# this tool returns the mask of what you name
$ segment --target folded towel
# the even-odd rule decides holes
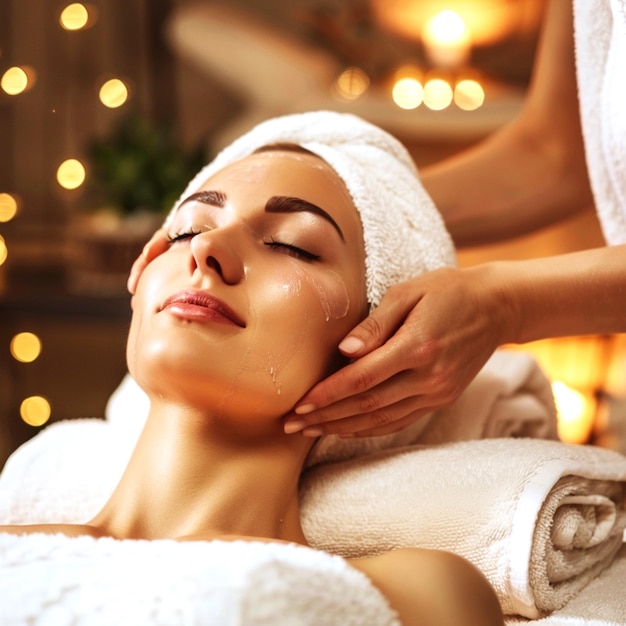
[[[557,439],[557,415],[550,382],[532,355],[499,349],[490,359],[457,401],[447,408],[425,416],[406,429],[389,435],[371,438],[344,439],[335,435],[321,438],[307,459],[307,468],[321,463],[345,460],[388,449],[414,444],[435,444],[476,439],[512,437],[529,437],[543,439]]]
[[[50,625],[59,626],[79,624],[99,625],[170,626],[177,624],[204,626],[208,624],[248,626],[302,625],[357,626],[399,626],[399,621],[383,596],[367,577],[340,558],[297,545],[238,541],[230,542],[125,541],[38,534],[19,537],[0,533],[0,622],[3,626]]]
[[[626,521],[626,458],[615,452],[593,447],[530,439],[488,439],[422,447],[410,447],[343,462],[317,466],[304,474],[301,487],[303,527],[311,545],[344,556],[356,557],[381,553],[398,547],[419,546],[452,551],[469,559],[483,571],[495,589],[505,612],[535,618],[560,608],[611,563],[621,544]]]

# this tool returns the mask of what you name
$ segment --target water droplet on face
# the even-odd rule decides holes
[[[299,267],[298,270],[303,280],[313,287],[319,296],[321,306],[325,316],[325,321],[328,322],[332,319],[336,320],[344,318],[349,313],[350,305],[350,300],[347,288],[343,279],[338,273],[330,271],[325,273],[321,278],[303,268]]]

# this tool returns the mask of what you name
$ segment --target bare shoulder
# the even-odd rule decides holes
[[[102,536],[95,528],[87,525],[69,524],[34,524],[30,525],[0,525],[0,533],[5,533],[17,535],[24,535],[40,533],[49,534],[63,534],[72,537],[82,536],[89,535],[87,536],[97,537]]]
[[[415,548],[397,550],[373,557],[350,560],[351,565],[365,573],[386,597],[391,605],[398,613],[403,626],[454,624],[469,626],[502,626],[504,622],[497,596],[481,572],[466,560],[448,552]]]

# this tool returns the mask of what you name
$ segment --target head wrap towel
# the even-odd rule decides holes
[[[352,114],[319,111],[288,115],[271,119],[258,125],[225,148],[191,180],[181,199],[196,191],[215,173],[229,164],[245,157],[264,146],[283,143],[296,144],[319,156],[329,164],[344,182],[359,212],[363,228],[366,258],[366,284],[368,301],[373,308],[377,305],[389,286],[437,268],[454,264],[455,258],[452,243],[439,214],[420,182],[415,164],[402,144],[388,133]]]

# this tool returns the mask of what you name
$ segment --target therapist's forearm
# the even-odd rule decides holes
[[[476,147],[449,160],[422,170],[422,181],[442,215],[455,244],[459,247],[487,244],[526,234],[554,223],[590,206],[592,201],[588,190],[585,171],[575,179],[584,181],[580,186],[573,186],[564,171],[567,166],[553,159],[541,146],[523,138],[519,129],[510,127]]]
[[[592,198],[587,174],[579,113],[574,57],[572,3],[564,0],[548,3],[532,79],[523,108],[515,120],[475,147],[448,160],[422,170],[422,180],[442,214],[457,246],[477,245],[524,234],[556,222],[592,205]]]
[[[498,289],[503,313],[509,321],[503,343],[522,343],[550,337],[574,335],[626,333],[626,244],[525,261],[500,261],[468,268],[489,289]]]

